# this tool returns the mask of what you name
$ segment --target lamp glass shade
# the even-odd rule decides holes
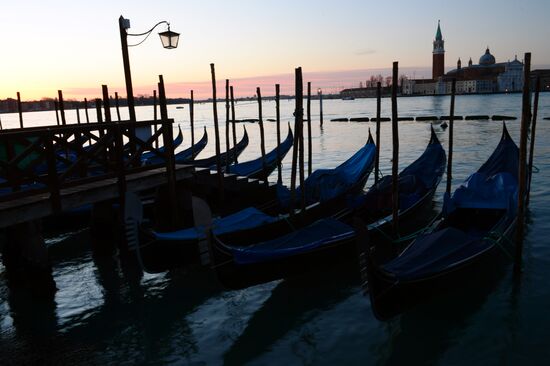
[[[160,32],[159,34],[163,47],[167,49],[173,49],[177,47],[178,45],[179,37],[179,33],[177,33],[169,30],[164,32]]]

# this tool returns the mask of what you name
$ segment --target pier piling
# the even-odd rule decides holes
[[[398,174],[399,148],[398,123],[397,97],[398,79],[398,62],[393,62],[392,85],[391,99],[392,107],[392,162],[392,216],[393,232],[396,238],[399,234],[399,197]]]
[[[519,165],[518,178],[519,182],[518,193],[518,202],[517,219],[516,236],[515,241],[516,245],[514,269],[514,274],[521,275],[522,254],[525,217],[525,206],[527,175],[526,169],[527,137],[531,116],[530,99],[530,69],[531,53],[525,53],[524,60],[524,81],[522,103],[522,112],[520,132],[519,161]]]

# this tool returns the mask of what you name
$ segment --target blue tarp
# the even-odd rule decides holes
[[[235,174],[241,176],[248,176],[256,172],[260,171],[263,167],[263,161],[262,157],[249,161],[235,164],[229,166],[229,173]],[[267,167],[272,166],[277,163],[278,152],[280,155],[282,160],[293,144],[293,136],[291,131],[289,128],[289,132],[285,140],[280,144],[279,149],[276,148],[271,151],[265,155],[265,163]]]
[[[399,210],[405,210],[417,203],[427,192],[436,187],[441,178],[445,168],[446,156],[445,152],[439,141],[432,136],[432,139],[421,156],[401,172],[398,177],[399,205]],[[374,212],[391,208],[391,193],[392,177],[389,175],[383,177],[379,182],[368,191],[364,197],[364,205],[369,211]]]
[[[306,201],[307,205],[317,202],[323,202],[336,197],[340,195],[357,183],[364,175],[369,173],[373,165],[376,153],[376,149],[374,144],[368,143],[342,164],[333,169],[320,169],[316,170],[304,181]],[[290,201],[290,193],[289,189],[279,184],[276,191],[280,202],[283,206],[287,206]],[[296,198],[300,197],[302,187],[296,188]]]
[[[411,280],[424,277],[441,272],[455,264],[487,248],[491,242],[482,240],[479,235],[471,234],[469,235],[458,229],[452,227],[448,227],[431,234],[419,236],[414,243],[414,249],[411,248],[395,259],[382,266],[384,270],[391,273],[399,280]]]
[[[460,229],[450,226],[428,234],[419,236],[400,256],[382,266],[384,270],[392,274],[398,280],[411,280],[425,278],[442,272],[487,249],[493,244],[491,240],[484,239],[489,229],[478,228],[474,225],[468,225]],[[517,199],[517,182],[519,150],[504,128],[503,137],[494,152],[478,171],[469,177],[464,184],[455,191],[451,199],[445,197],[444,213],[448,214],[456,208],[495,209],[501,209],[506,210],[505,217],[512,218],[515,214],[515,203]]]
[[[238,264],[250,264],[270,261],[301,254],[309,252],[330,243],[334,240],[354,235],[353,228],[337,220],[330,218],[326,218],[318,221],[311,225],[276,239],[260,243],[247,247],[240,247],[228,246],[227,248],[231,250],[234,260]]]
[[[249,229],[277,221],[280,218],[267,215],[255,208],[250,207],[228,216],[214,220],[212,228],[214,235],[221,235],[230,232]],[[155,237],[160,240],[176,240],[180,241],[205,239],[205,227],[193,227],[191,228],[170,232],[166,232],[162,233],[154,232]]]
[[[519,158],[519,150],[517,146],[510,137],[505,127],[503,137],[488,160],[482,165],[478,171],[470,176],[453,194],[451,199],[446,196],[444,202],[444,211],[447,215],[456,208],[476,208],[499,209],[510,209],[515,210],[515,206],[513,203],[517,201]]]

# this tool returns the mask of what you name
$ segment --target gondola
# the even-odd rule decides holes
[[[370,225],[366,227],[372,231],[383,231],[386,225],[391,225],[391,215],[387,217],[387,212],[391,210],[391,194],[388,199],[387,191],[391,192],[391,183],[388,187],[388,179],[382,179],[364,195],[349,204],[355,207],[350,215],[337,219],[333,217],[323,218],[302,228],[287,230],[286,234],[259,240],[250,235],[241,235],[238,240],[230,240],[222,235],[214,235],[212,249],[218,277],[225,286],[232,288],[241,288],[256,284],[287,277],[313,269],[323,268],[341,260],[356,257],[355,244],[356,234],[349,221],[352,216],[359,216]],[[445,153],[432,128],[431,140],[422,156],[401,172],[399,177],[400,203],[399,217],[407,217],[431,201],[436,188],[444,171],[446,160]],[[374,207],[367,208],[368,204]]]
[[[199,141],[192,146],[175,154],[174,156],[176,164],[184,164],[193,159],[204,149],[208,142],[208,135],[205,126],[203,136]],[[165,162],[165,158],[160,156],[155,155],[151,155],[145,159],[142,158],[143,164],[147,165],[156,164],[161,164]],[[162,154],[165,151],[161,151]]]
[[[489,159],[456,190],[451,197],[445,194],[443,212],[427,233],[419,236],[397,257],[384,263],[377,262],[373,248],[366,251],[366,267],[370,299],[375,316],[382,320],[388,319],[439,293],[451,289],[475,284],[480,276],[489,275],[497,270],[500,263],[513,253],[510,238],[515,228],[517,203],[519,151],[504,125],[501,140]]]
[[[361,189],[373,168],[376,150],[372,137],[369,132],[368,142],[347,161],[354,161],[358,164],[353,171],[363,171],[362,175],[355,176],[356,184],[351,184],[350,177],[342,172],[338,175],[342,182],[332,182],[338,190],[339,194],[330,196],[327,201],[317,202],[293,214],[271,215],[252,207],[240,211],[214,221],[212,228],[215,235],[219,235],[226,240],[242,242],[251,238],[267,238],[279,236],[283,233],[312,223],[322,217],[343,217],[351,212],[348,202],[356,196],[357,186]],[[178,231],[160,233],[141,227],[141,252],[146,269],[151,272],[156,272],[196,262],[198,258],[198,242],[206,238],[205,227],[183,229]],[[319,184],[325,184],[323,180],[318,180]],[[338,167],[332,170],[341,171]],[[349,165],[344,163],[340,167]]]
[[[268,177],[282,160],[291,148],[293,144],[293,135],[289,125],[288,134],[284,141],[277,147],[265,155],[265,161],[262,157],[249,161],[230,165],[226,172],[255,179],[266,180]]]
[[[174,138],[173,143],[174,151],[183,141],[183,136],[182,131],[180,126],[178,126],[179,132],[175,139]],[[152,159],[158,155],[151,151],[147,151],[147,152],[142,153],[141,158],[142,161],[146,161]],[[165,146],[163,146],[155,150],[159,153],[162,154],[166,153],[165,152]]]
[[[237,157],[241,154],[248,145],[249,141],[248,133],[244,127],[244,134],[241,140],[232,148],[225,152],[220,153],[219,157],[221,165],[225,166],[228,159],[230,163],[233,163]],[[198,167],[204,167],[211,168],[216,166],[217,162],[217,156],[215,155],[210,157],[202,159],[194,160],[188,160],[184,162]]]

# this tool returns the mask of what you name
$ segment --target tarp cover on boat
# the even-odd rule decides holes
[[[262,156],[258,158],[250,161],[234,164],[229,167],[229,173],[235,174],[241,176],[247,176],[253,173],[257,172],[263,168],[263,161]],[[279,152],[281,158],[285,156],[288,151],[289,151],[293,144],[293,136],[291,131],[289,128],[289,132],[285,140],[280,144],[279,149],[276,148],[271,151],[265,155],[265,160],[266,166],[272,166],[277,163],[277,157]]]
[[[404,211],[419,201],[427,192],[437,186],[445,168],[446,156],[445,151],[433,133],[432,139],[421,156],[399,173],[398,180],[399,202],[399,209]],[[389,203],[391,199],[392,192],[391,188],[392,182],[392,177],[388,175],[382,178],[377,184],[370,189],[364,197],[364,206],[374,212],[391,207]]]
[[[458,207],[465,208],[483,208],[506,209],[515,210],[515,202],[517,202],[517,196],[518,182],[517,178],[519,165],[519,150],[517,146],[510,137],[505,127],[502,137],[498,145],[493,153],[477,172],[473,174],[454,192],[451,200],[446,196],[444,202],[444,212],[448,214]]]
[[[411,250],[407,250],[397,258],[382,266],[382,269],[391,274],[398,280],[412,280],[429,276],[429,275],[439,273],[445,270],[454,264],[459,262],[479,252],[490,245],[490,241],[485,241],[478,237],[468,235],[464,232],[451,226],[434,233],[418,237],[412,245]]]
[[[317,202],[324,202],[341,194],[350,188],[368,172],[372,169],[376,153],[376,149],[374,144],[368,143],[342,164],[333,169],[320,169],[316,170],[304,181],[306,201],[306,204],[311,204]],[[290,201],[290,191],[286,187],[279,185],[277,191],[279,200],[283,206],[287,206]],[[296,191],[296,198],[300,197],[302,187],[298,187]]]
[[[330,243],[336,239],[340,239],[344,236],[350,236],[354,235],[353,228],[337,220],[330,218],[326,218],[318,221],[302,229],[293,232],[279,238],[261,243],[248,247],[228,247],[231,251],[237,264],[250,264],[270,261],[309,252]]]
[[[212,228],[214,235],[221,235],[228,232],[250,229],[262,225],[273,222],[278,220],[278,217],[269,216],[255,208],[250,207],[228,216],[214,220]],[[194,227],[186,229],[170,232],[164,232],[162,233],[154,232],[155,237],[160,240],[196,240],[205,238],[205,231],[204,227]]]

